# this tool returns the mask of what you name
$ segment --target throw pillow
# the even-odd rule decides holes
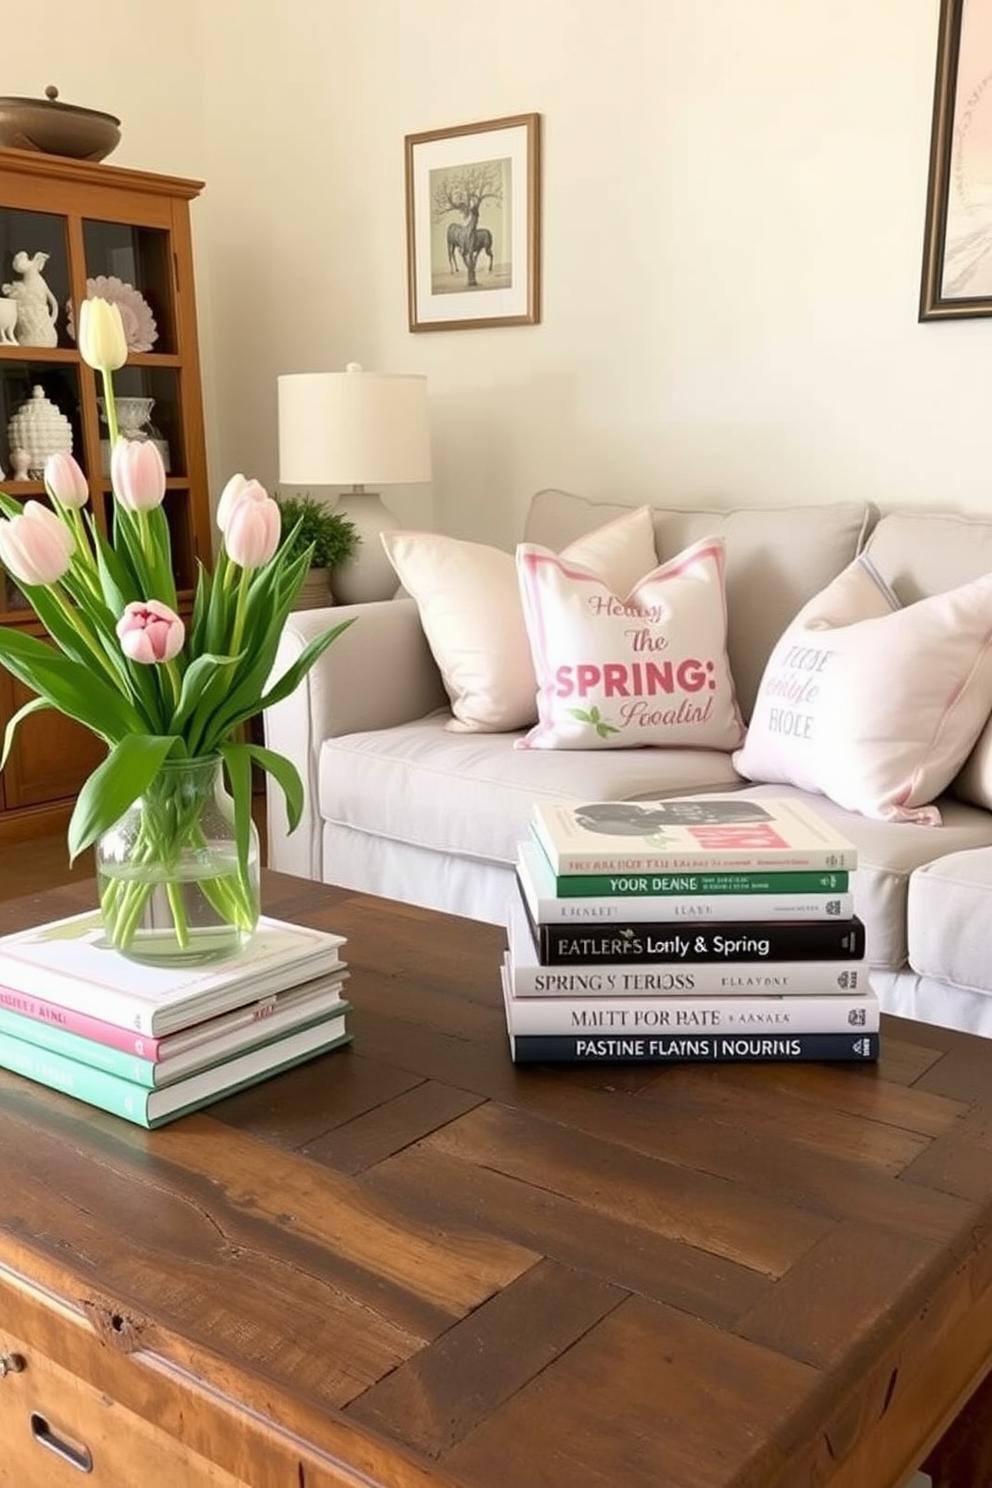
[[[382,544],[404,588],[416,602],[424,632],[451,701],[453,717],[447,727],[457,731],[500,732],[527,727],[536,720],[536,682],[522,610],[513,555],[493,547],[428,532],[382,532]],[[622,593],[657,562],[649,507],[636,508],[570,544],[565,551],[574,563],[595,571]]]
[[[518,746],[551,749],[625,748],[658,745],[733,750],[741,741],[743,729],[726,652],[726,608],[723,579],[724,549],[721,539],[704,539],[639,579],[629,591],[619,591],[566,556],[534,544],[520,544],[516,556],[524,612],[538,686],[538,723]]]
[[[970,750],[992,707],[992,574],[900,609],[864,561],[856,559],[818,596],[806,604],[778,641],[766,666],[744,745],[732,763],[749,780],[790,784],[822,795],[867,817],[939,825],[942,818],[932,799],[948,786]]]

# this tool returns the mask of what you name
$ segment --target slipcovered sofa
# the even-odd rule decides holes
[[[296,613],[286,627],[275,669],[280,672],[314,634],[353,613],[357,622],[331,646],[291,698],[265,714],[266,743],[295,760],[306,788],[303,822],[288,835],[281,794],[268,787],[268,861],[275,869],[486,921],[504,923],[518,841],[525,837],[534,799],[620,799],[741,789],[754,796],[795,794],[793,786],[752,784],[738,775],[729,751],[678,748],[548,750],[515,748],[521,733],[452,732],[450,702],[423,630],[417,603],[402,591],[391,601]],[[965,515],[907,510],[881,513],[866,503],[837,504],[737,510],[652,510],[656,552],[664,560],[703,537],[724,539],[729,658],[743,719],[749,720],[766,663],[778,638],[800,609],[861,553],[903,606],[992,572],[992,521]],[[853,878],[856,910],[866,923],[872,980],[887,1010],[939,1024],[992,1034],[992,812],[985,806],[981,774],[972,763],[967,791],[956,782],[939,799],[941,826],[870,819],[817,794],[810,801],[859,848],[859,867]],[[547,489],[532,500],[523,538],[556,551],[630,509]],[[912,665],[913,657],[892,656],[892,666]]]

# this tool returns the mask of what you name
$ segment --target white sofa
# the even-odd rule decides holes
[[[729,754],[710,750],[654,749],[583,751],[517,750],[514,734],[452,733],[448,699],[424,636],[415,602],[401,594],[389,602],[296,613],[286,627],[275,669],[281,671],[311,636],[353,612],[357,622],[332,645],[293,696],[264,716],[266,742],[295,761],[305,784],[305,814],[295,833],[288,835],[281,794],[268,787],[269,864],[285,872],[501,924],[513,885],[513,861],[536,798],[620,799],[741,788],[751,795],[792,794],[791,787],[749,785],[736,773]],[[911,510],[881,514],[867,504],[840,504],[722,511],[656,509],[654,517],[656,549],[661,560],[714,532],[725,540],[730,661],[742,711],[747,720],[771,647],[796,612],[863,549],[903,605],[992,571],[992,520]],[[952,789],[940,799],[942,827],[871,821],[815,796],[816,808],[858,845],[860,866],[854,877],[855,907],[866,923],[872,978],[890,1012],[992,1035],[992,811],[957,798]],[[557,491],[541,491],[532,501],[523,537],[556,550],[626,510]]]

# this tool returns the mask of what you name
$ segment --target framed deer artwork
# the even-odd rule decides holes
[[[409,327],[413,332],[534,324],[540,321],[539,114],[526,114],[410,135],[405,138],[407,255]]]
[[[922,279],[919,321],[992,315],[992,0],[941,0],[939,19]]]

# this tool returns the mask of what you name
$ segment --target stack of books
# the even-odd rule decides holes
[[[85,913],[0,938],[0,1066],[145,1127],[154,1128],[350,1040],[345,1025],[349,1005],[342,995],[348,968],[340,955],[345,937],[263,917],[249,945],[235,957],[210,967],[159,968],[131,962],[114,950],[104,936],[99,913]]]
[[[530,838],[520,846],[501,973],[511,1051],[514,1062],[643,1060],[675,1062],[689,1060],[876,1060],[879,1052],[880,1006],[865,973],[865,927],[854,911],[849,877],[857,866],[857,849],[800,800],[747,800],[730,795],[656,801],[535,805]]]

